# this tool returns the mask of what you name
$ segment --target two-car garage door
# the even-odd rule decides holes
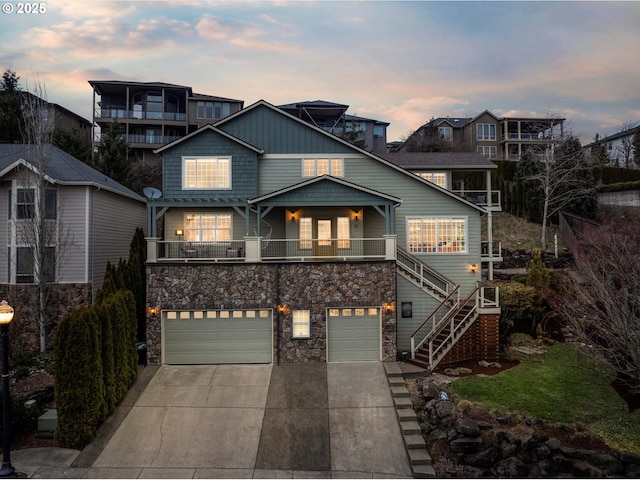
[[[162,318],[164,364],[215,364],[238,363],[272,363],[273,316],[272,310],[256,310],[169,311],[163,311]]]

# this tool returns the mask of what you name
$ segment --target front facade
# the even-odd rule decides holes
[[[93,124],[96,128],[93,137],[94,152],[100,142],[100,132],[106,130],[107,125],[116,120],[123,125],[125,137],[137,160],[151,162],[159,160],[152,151],[187,134],[208,123],[212,123],[240,110],[244,102],[239,100],[194,93],[191,87],[157,82],[97,81],[92,80],[94,112]]]
[[[519,160],[522,154],[529,150],[560,141],[564,135],[563,126],[565,119],[561,118],[509,117],[499,117],[486,109],[475,117],[441,117],[433,120],[433,124],[438,130],[444,150],[459,152],[473,152],[481,155],[489,159],[506,160]],[[416,151],[415,145],[420,145],[420,138],[429,128],[429,124],[421,126],[405,143],[406,147],[400,147],[397,151],[404,152]]]
[[[374,361],[395,360],[399,350],[419,351],[425,339],[428,322],[451,321],[467,298],[480,299],[481,218],[488,211],[417,175],[262,101],[157,150],[163,156],[163,196],[149,200],[147,286],[148,313],[147,349],[149,363],[233,363]],[[480,313],[476,307],[460,323],[473,322]]]
[[[43,274],[51,286],[56,298],[50,314],[53,320],[78,305],[91,304],[94,295],[102,283],[107,262],[117,263],[121,258],[128,258],[130,244],[136,229],[145,227],[146,200],[54,146],[12,145],[0,145],[0,176],[3,193],[0,197],[0,214],[7,219],[5,233],[0,236],[0,249],[5,258],[0,264],[0,289],[25,322],[35,321],[37,297],[33,298],[35,286]],[[37,242],[46,242],[46,262],[40,265],[35,256]]]

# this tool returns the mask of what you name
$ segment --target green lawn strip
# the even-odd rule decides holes
[[[535,420],[555,423],[588,425],[604,419],[614,419],[628,414],[625,402],[617,395],[611,385],[612,376],[599,368],[585,356],[580,354],[570,344],[558,344],[547,348],[546,354],[538,355],[522,355],[520,365],[491,377],[466,377],[452,383],[452,389],[460,397],[481,405],[499,415],[517,415]]]
[[[614,418],[601,420],[588,426],[589,430],[603,438],[607,444],[616,449],[617,449],[640,455],[640,409],[631,414],[620,415]]]

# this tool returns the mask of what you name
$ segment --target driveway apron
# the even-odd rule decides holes
[[[109,441],[90,469],[90,476],[133,477],[246,478],[285,476],[303,477],[311,475],[322,478],[356,475],[372,478],[382,475],[412,477],[412,472],[405,449],[384,367],[380,362],[346,364],[219,365],[215,366],[162,366]]]

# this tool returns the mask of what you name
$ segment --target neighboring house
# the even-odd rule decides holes
[[[636,159],[634,155],[633,144],[633,140],[636,133],[640,131],[640,122],[634,126],[627,128],[615,134],[599,138],[595,141],[582,147],[586,155],[590,157],[595,147],[603,147],[607,153],[610,165],[618,166],[626,168],[640,167],[640,158]]]
[[[519,160],[522,154],[530,149],[546,145],[550,142],[559,142],[564,136],[564,118],[500,117],[486,110],[475,117],[440,117],[433,120],[434,126],[438,128],[438,132],[442,141],[453,151],[475,152],[489,159],[508,160]],[[420,144],[431,126],[427,123],[416,130],[397,151],[406,152],[416,151],[416,146]]]
[[[489,210],[262,100],[239,112],[156,150],[163,158],[163,190],[148,200],[147,331],[148,362],[158,364],[377,361],[394,360],[402,351],[431,366],[465,356],[497,358],[499,308],[495,289],[480,287],[482,252],[481,224]]]
[[[359,142],[365,150],[372,152],[385,152],[387,148],[386,130],[390,123],[377,120],[346,114],[349,105],[341,104],[320,100],[293,103],[277,106],[282,110],[304,121],[335,135],[346,139],[352,142]]]
[[[242,109],[244,101],[194,93],[191,87],[158,82],[98,81],[88,81],[93,89],[93,100],[94,108],[93,123],[96,129],[93,136],[93,147],[95,152],[100,142],[100,132],[104,130],[108,124],[116,120],[123,125],[125,137],[137,160],[145,162],[159,160],[152,150],[187,134],[206,124],[215,122]]]
[[[6,220],[4,233],[0,235],[0,250],[5,258],[0,263],[0,289],[23,319],[37,302],[30,296],[39,274],[34,263],[34,246],[39,234],[32,233],[38,219],[45,215],[46,241],[50,250],[47,278],[55,287],[57,297],[56,304],[52,306],[52,317],[59,316],[78,305],[91,303],[94,295],[102,283],[107,262],[117,263],[121,258],[128,258],[130,245],[136,228],[145,226],[146,210],[145,199],[54,146],[39,146],[44,155],[40,155],[35,145],[0,144],[0,185],[3,192],[0,196],[0,215]],[[40,189],[34,178],[45,178],[45,189]]]

